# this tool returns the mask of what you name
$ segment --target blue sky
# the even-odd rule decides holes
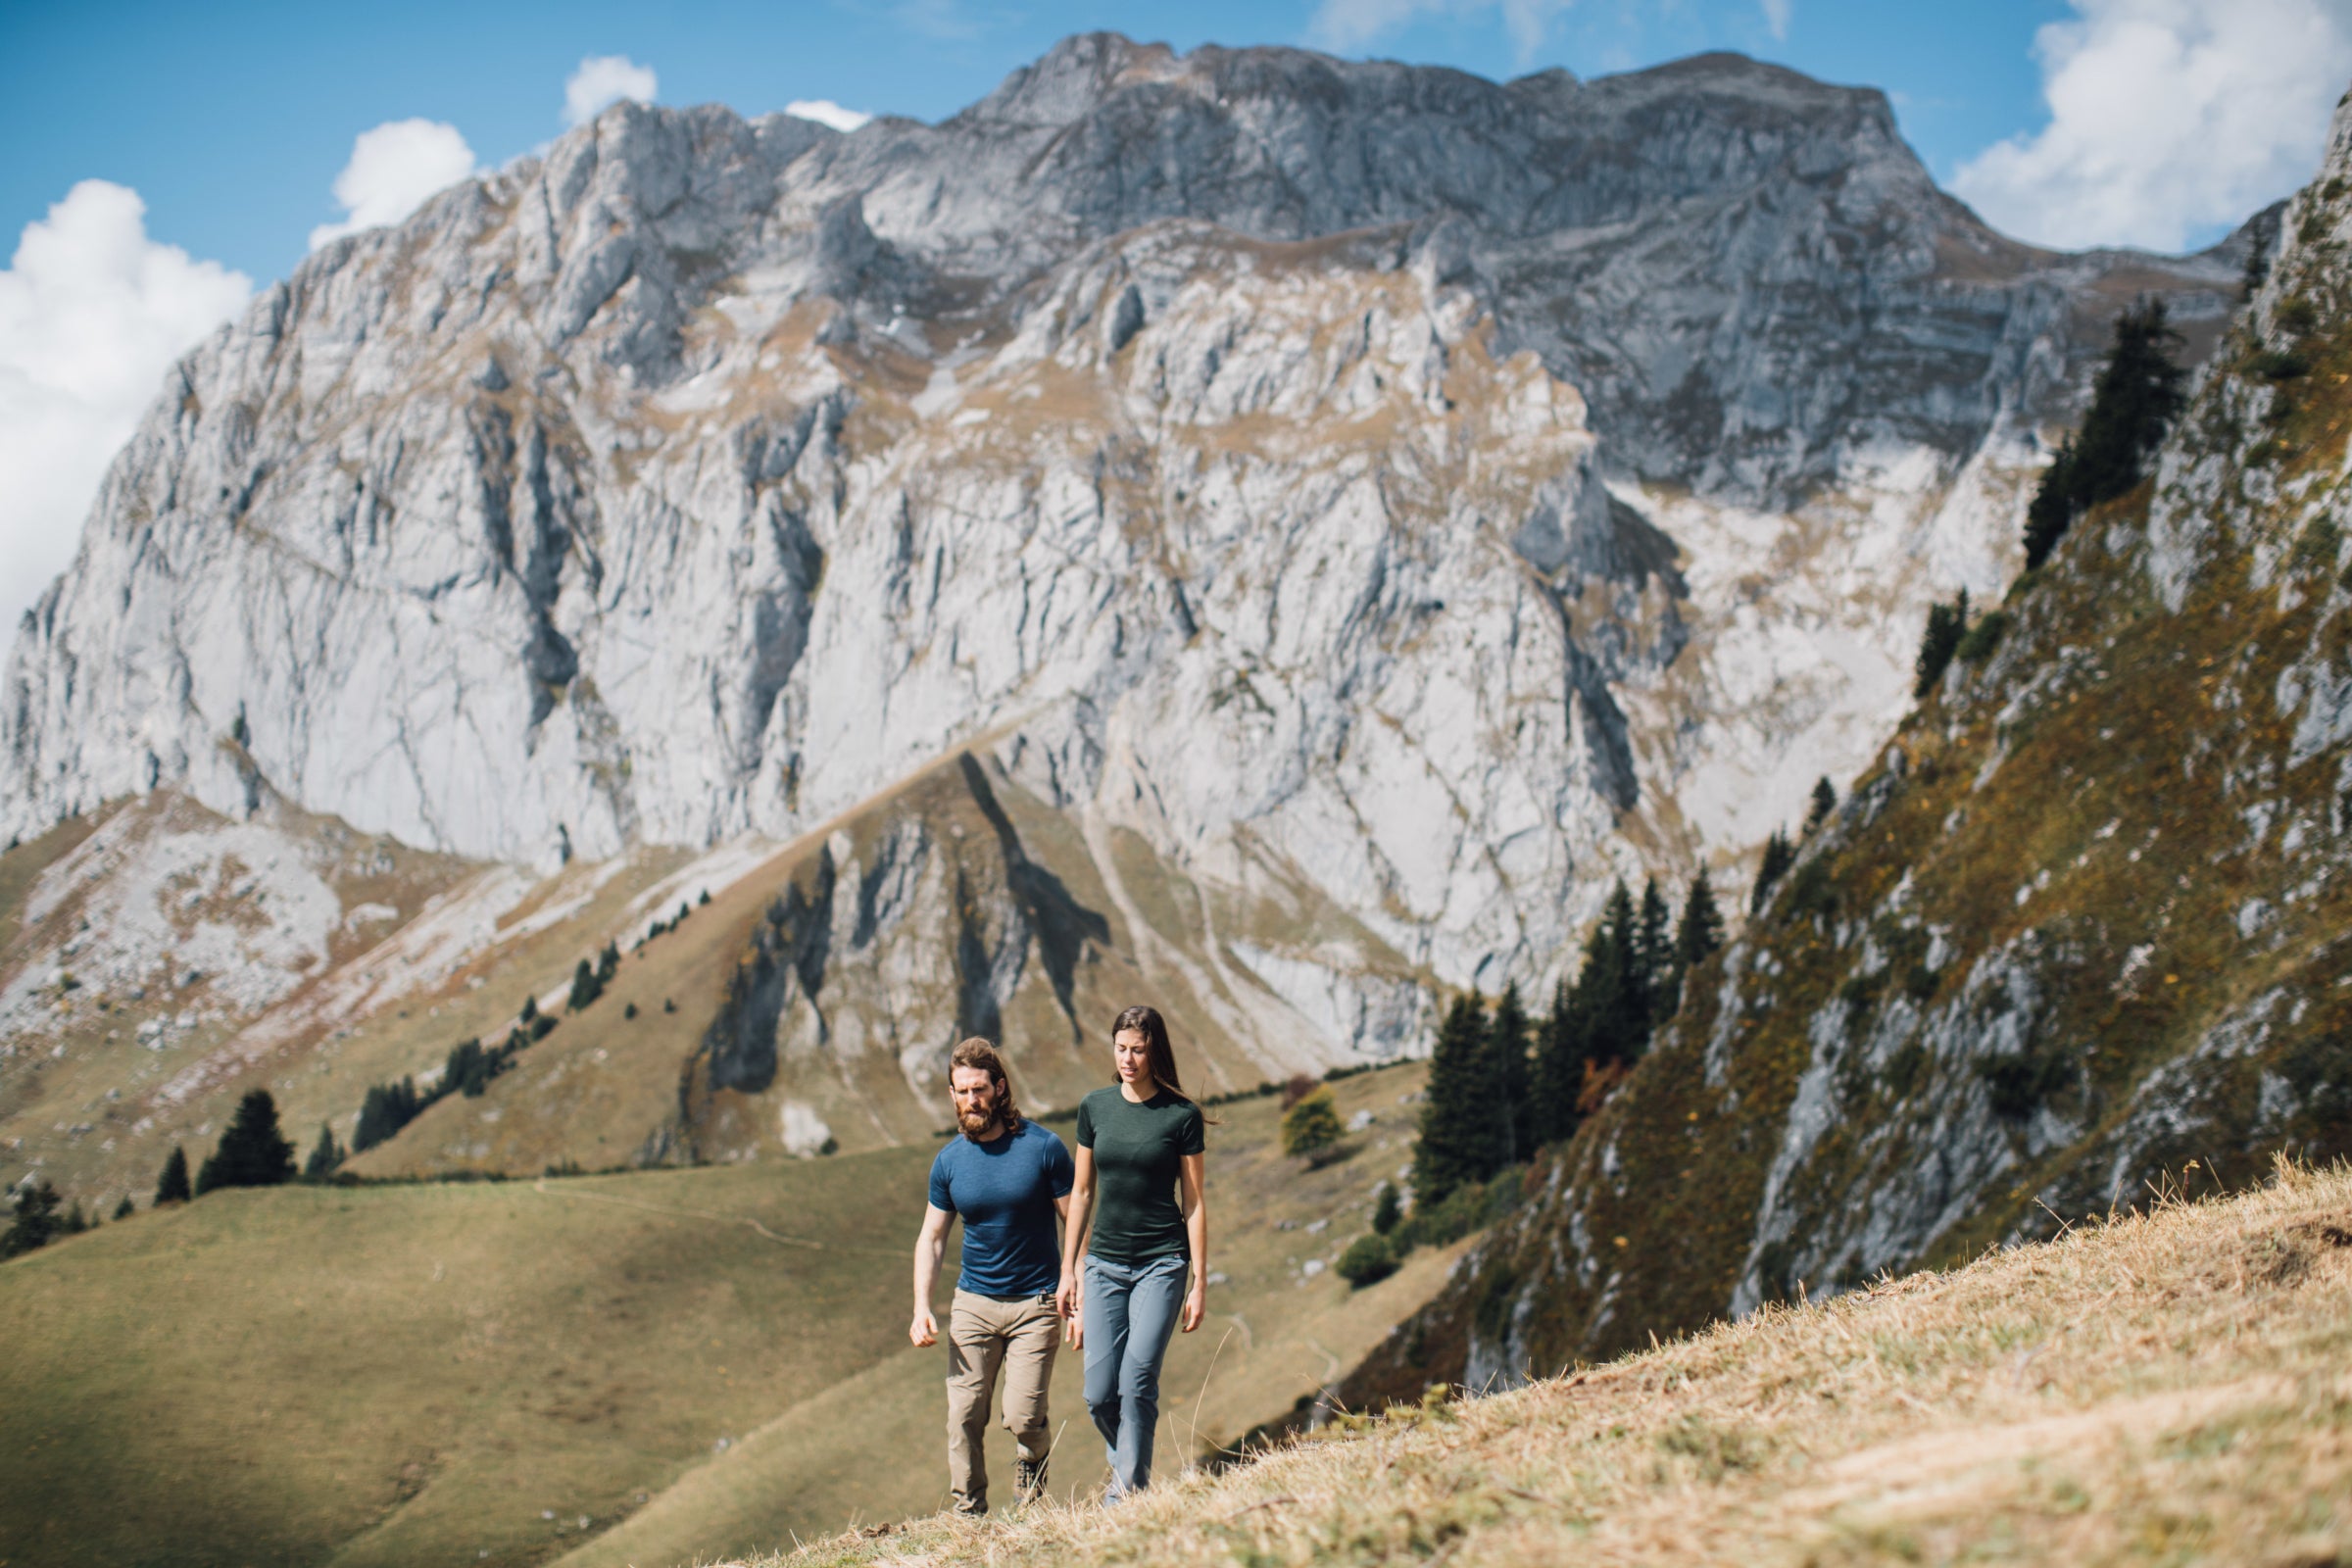
[[[1724,48],[1889,92],[1905,134],[1937,177],[2009,234],[2055,247],[2125,244],[2176,251],[2203,245],[2307,178],[2323,146],[2331,105],[2352,74],[2352,0],[1970,0],[1965,5],[1845,0],[1217,0],[1110,6],[1072,0],[719,0],[698,5],[417,0],[403,6],[0,0],[0,238],[12,243],[0,289],[0,627],[12,622],[70,560],[104,470],[153,400],[169,365],[330,234],[399,220],[435,189],[537,147],[613,95],[676,105],[717,101],[752,116],[820,99],[858,113],[944,119],[1070,32],[1104,27],[1178,45],[1281,43],[1456,67],[1498,79],[1558,66],[1589,77]]]
[[[119,4],[104,7],[6,0],[0,24],[0,224],[11,237],[87,176],[135,188],[147,202],[150,234],[261,279],[281,275],[300,258],[312,227],[338,215],[329,188],[361,130],[413,116],[454,123],[482,162],[495,165],[560,132],[564,80],[585,55],[623,55],[658,72],[662,102],[719,101],[751,115],[820,97],[858,110],[943,119],[1069,32],[1103,26],[1191,48],[1200,43],[1346,43],[1339,53],[1443,63],[1498,78],[1558,65],[1589,76],[1718,48],[1740,50],[1836,80],[1881,85],[1894,95],[1904,131],[1941,179],[1984,147],[2044,119],[2032,44],[2036,26],[2068,16],[2065,0],[1979,0],[1965,7],[1790,0],[1781,34],[1758,0],[1691,0],[1681,4],[1359,5],[1352,16],[1403,15],[1402,24],[1345,31],[1351,9],[1299,0],[1107,6],[1063,0],[858,0],[658,7],[641,4],[345,6]],[[1528,17],[1542,25],[1535,47],[1523,46]]]

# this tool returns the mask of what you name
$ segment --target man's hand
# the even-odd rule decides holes
[[[1198,1329],[1205,1317],[1205,1283],[1201,1278],[1195,1277],[1184,1300],[1180,1315],[1180,1326],[1183,1332],[1190,1333]]]
[[[1078,1277],[1065,1271],[1055,1293],[1055,1311],[1063,1320],[1067,1344],[1073,1348],[1081,1348],[1083,1344],[1083,1289]]]
[[[937,1325],[933,1313],[926,1308],[918,1308],[913,1315],[909,1329],[909,1339],[915,1348],[929,1348],[937,1343]]]

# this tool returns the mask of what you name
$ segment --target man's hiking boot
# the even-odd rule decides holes
[[[1016,1454],[1013,1473],[1016,1494],[1024,1502],[1036,1500],[1043,1493],[1048,1480],[1048,1459],[1031,1460]]]

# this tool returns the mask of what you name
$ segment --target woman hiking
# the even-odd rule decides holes
[[[1116,1016],[1111,1031],[1117,1084],[1086,1095],[1078,1109],[1075,1165],[1056,1305],[1085,1357],[1084,1397],[1107,1447],[1111,1476],[1106,1503],[1148,1487],[1157,1413],[1160,1368],[1174,1328],[1194,1332],[1204,1318],[1206,1228],[1204,1194],[1204,1116],[1182,1091],[1165,1023],[1154,1008],[1133,1005]]]

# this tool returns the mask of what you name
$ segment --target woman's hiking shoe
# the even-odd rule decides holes
[[[1036,1500],[1046,1487],[1048,1475],[1048,1459],[1031,1460],[1016,1454],[1013,1475],[1017,1497],[1024,1502]]]

